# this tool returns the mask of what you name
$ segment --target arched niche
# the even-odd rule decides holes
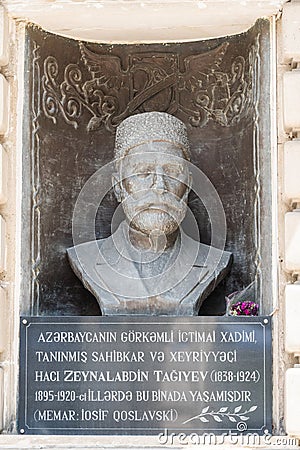
[[[271,228],[270,80],[270,21],[259,19],[252,28],[241,34],[197,41],[142,44],[104,44],[75,40],[50,33],[30,24],[26,29],[25,82],[24,171],[26,180],[23,191],[23,217],[31,225],[24,231],[23,252],[24,264],[28,269],[28,279],[24,286],[24,313],[57,315],[100,315],[98,304],[72,272],[66,257],[66,248],[72,246],[72,215],[77,196],[87,180],[98,169],[113,159],[114,129],[123,118],[139,112],[155,110],[170,112],[184,121],[188,128],[192,153],[192,162],[206,174],[214,185],[222,201],[227,221],[227,236],[226,249],[234,254],[234,262],[231,273],[203,305],[200,314],[224,314],[225,296],[246,286],[256,279],[256,301],[260,303],[262,312],[269,313],[272,309],[272,287],[269,281],[271,262],[271,238],[268,232]],[[117,204],[111,190],[99,208],[96,223],[97,238],[110,235],[110,221]],[[210,226],[207,214],[200,200],[192,192],[189,205],[198,223],[202,242],[210,243]]]

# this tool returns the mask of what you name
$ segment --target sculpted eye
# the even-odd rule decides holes
[[[138,167],[136,171],[136,175],[139,177],[145,178],[153,174],[154,170],[152,167],[147,166],[145,167]]]
[[[138,176],[145,178],[153,174],[152,173],[151,171],[144,171],[140,173],[139,172]]]
[[[164,166],[164,171],[167,175],[175,177],[181,174],[182,172],[182,168],[176,165],[176,166],[169,165],[165,167]]]

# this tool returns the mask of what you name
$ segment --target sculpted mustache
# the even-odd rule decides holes
[[[154,203],[148,204],[146,207],[144,202],[141,202],[140,204],[136,202],[132,202],[128,207],[132,209],[136,213],[142,212],[146,212],[150,209],[151,210],[155,209],[160,211],[161,213],[166,212],[164,213],[172,212],[181,213],[182,211],[182,207],[176,207],[173,202],[172,204],[164,202],[165,203]]]
[[[135,209],[135,210],[139,210],[143,211],[149,209],[147,208],[152,208],[166,210],[167,213],[169,209],[170,210],[182,210],[182,207],[187,205],[184,201],[173,196],[164,196],[163,201],[161,198],[154,196],[145,196],[140,199],[128,198],[126,200],[127,205]]]

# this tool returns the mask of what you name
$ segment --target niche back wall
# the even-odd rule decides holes
[[[149,111],[164,111],[179,117],[187,125],[191,146],[192,162],[206,174],[215,187],[222,201],[227,221],[227,236],[226,249],[234,254],[234,263],[230,275],[203,304],[200,314],[223,314],[225,307],[224,296],[246,286],[256,279],[258,300],[262,298],[265,266],[268,259],[268,252],[262,243],[262,223],[268,221],[266,208],[270,197],[267,183],[270,137],[263,131],[268,129],[270,96],[269,91],[269,21],[260,19],[250,30],[239,35],[193,42],[161,44],[113,45],[77,41],[49,33],[33,25],[28,25],[26,35],[25,108],[23,160],[28,179],[24,184],[23,218],[27,220],[27,241],[23,243],[23,259],[30,281],[24,292],[29,298],[26,302],[26,313],[54,315],[99,315],[100,311],[96,300],[81,284],[70,268],[66,255],[66,248],[72,246],[72,214],[79,192],[92,174],[112,159],[116,126],[125,118],[133,114]],[[111,190],[100,205],[96,222],[96,238],[106,237],[111,233],[110,222],[117,204]],[[210,226],[207,212],[193,191],[188,203],[197,221],[202,242],[210,244]]]

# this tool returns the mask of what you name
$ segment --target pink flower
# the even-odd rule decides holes
[[[230,314],[233,315],[238,315],[257,316],[258,314],[259,306],[257,303],[250,301],[243,301],[245,302],[240,302],[232,303],[230,306]]]

